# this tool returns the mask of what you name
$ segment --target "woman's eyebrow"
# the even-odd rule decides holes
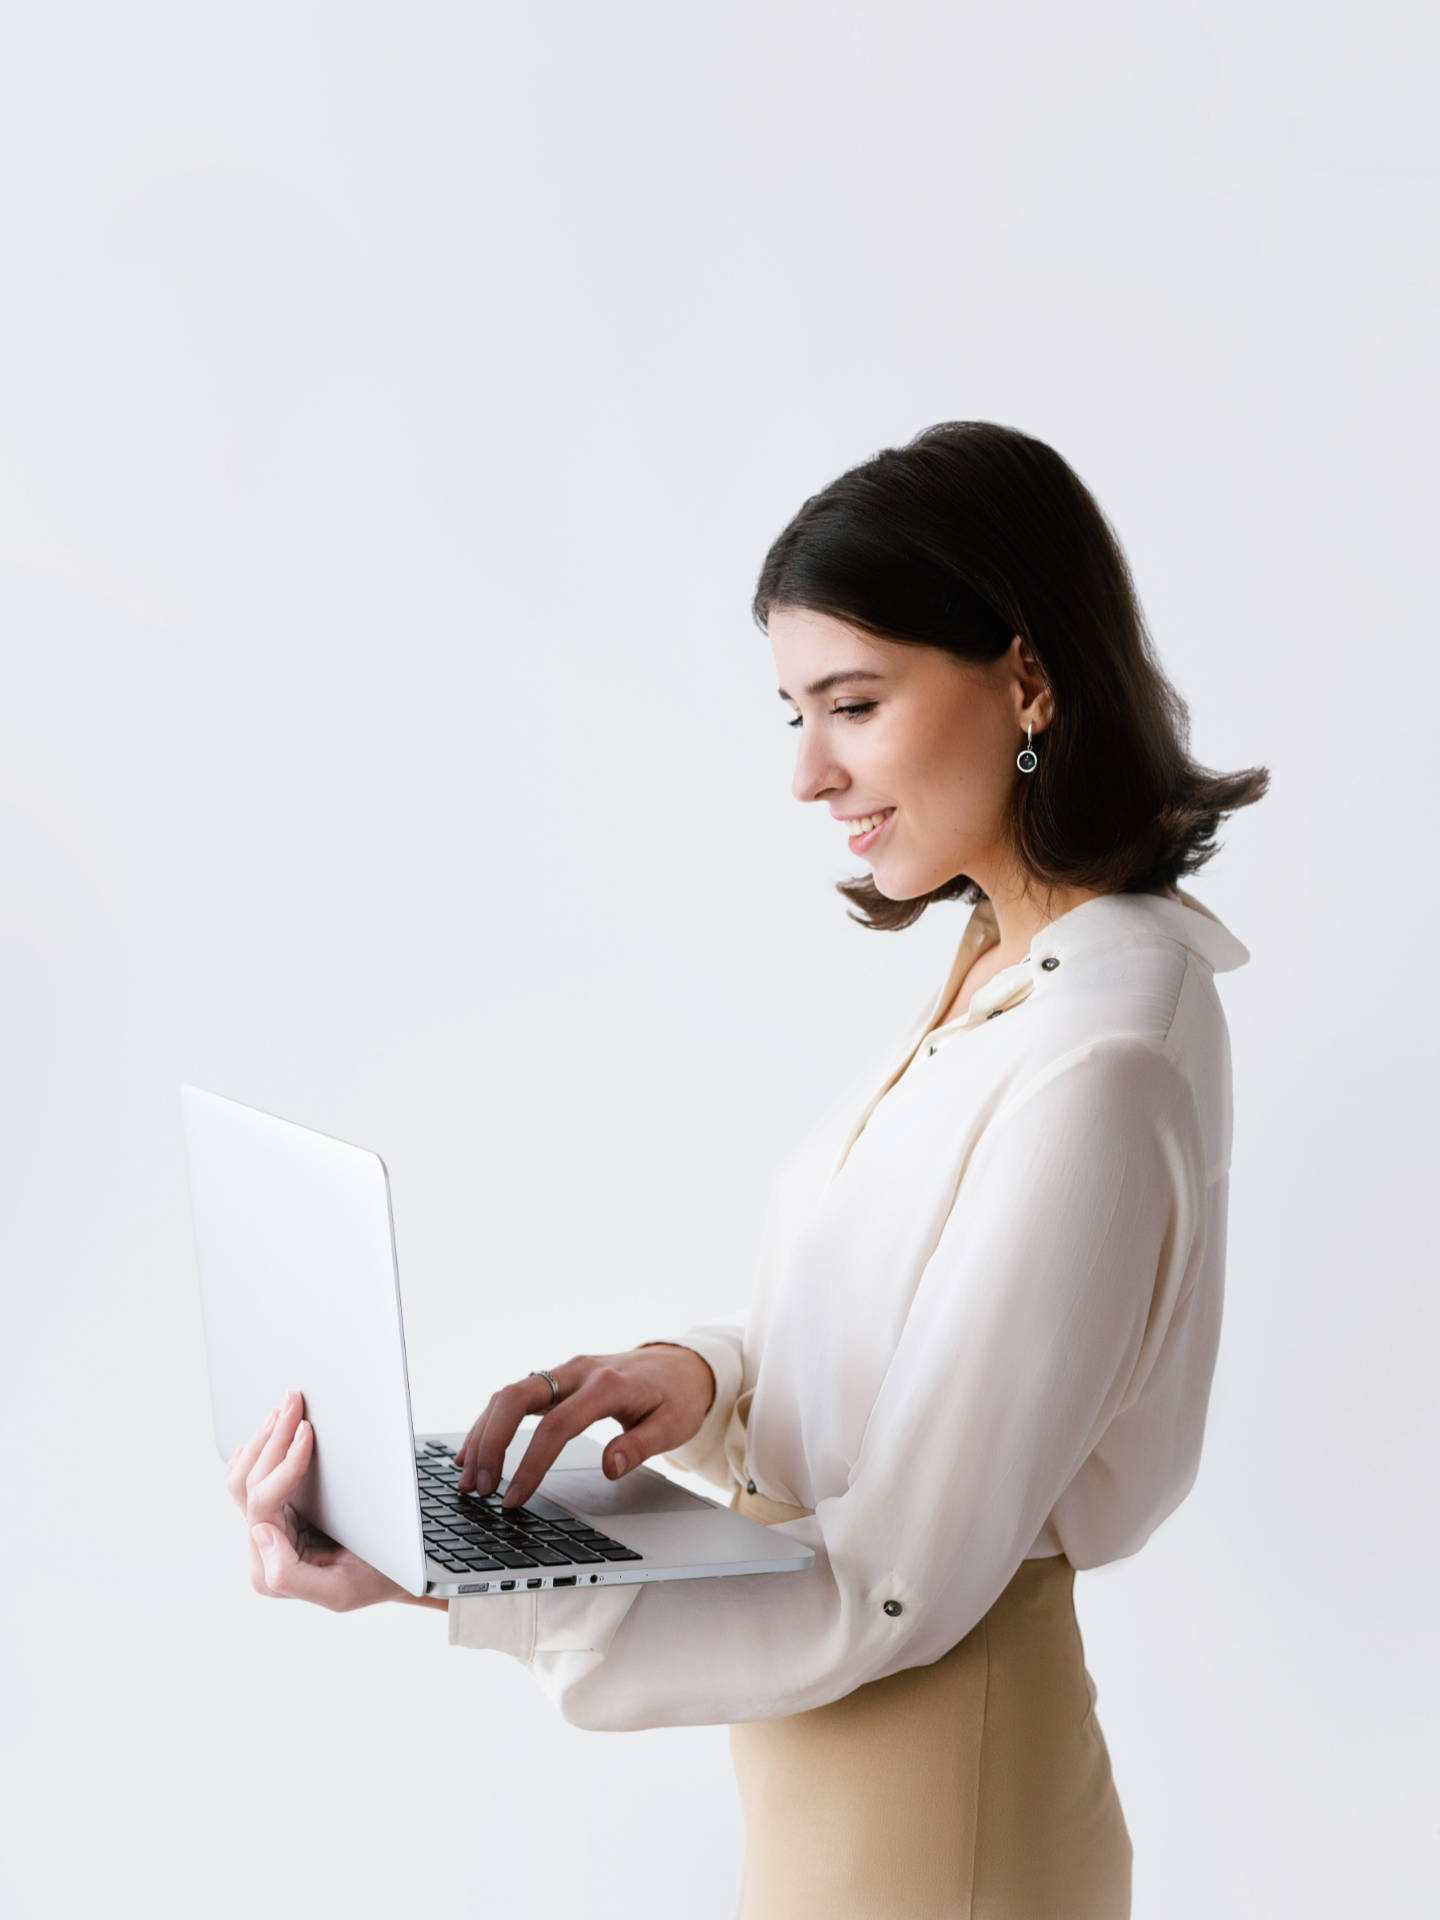
[[[885,677],[881,672],[857,669],[853,670],[839,670],[823,677],[808,687],[807,692],[809,696],[816,697],[838,685],[846,682],[879,680]],[[783,689],[778,689],[779,697],[794,704],[789,694]]]

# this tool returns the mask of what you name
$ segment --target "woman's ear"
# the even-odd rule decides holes
[[[1015,634],[1012,640],[1012,647],[1020,678],[1021,709],[1032,708],[1029,718],[1037,730],[1042,730],[1052,724],[1054,716],[1054,700],[1043,670],[1031,647],[1020,634]],[[1021,717],[1020,724],[1022,728],[1027,724],[1027,719]]]

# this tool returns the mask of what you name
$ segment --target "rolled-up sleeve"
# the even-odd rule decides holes
[[[522,1660],[568,1722],[595,1731],[760,1720],[807,1710],[902,1669],[935,1661],[974,1628],[1008,1584],[1073,1476],[1155,1362],[1203,1239],[1204,1154],[1195,1102],[1183,1069],[1162,1043],[1120,1035],[1079,1047],[1015,1089],[973,1143],[938,1240],[922,1271],[843,1492],[821,1499],[814,1514],[775,1529],[814,1548],[815,1564],[804,1572],[726,1576],[607,1588],[451,1600],[450,1643],[505,1651]]]

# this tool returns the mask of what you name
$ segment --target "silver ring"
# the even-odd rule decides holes
[[[552,1407],[561,1399],[561,1394],[558,1381],[553,1373],[546,1369],[532,1370],[532,1377],[538,1375],[546,1378],[550,1383],[552,1390]]]

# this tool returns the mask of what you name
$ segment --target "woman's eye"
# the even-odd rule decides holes
[[[835,714],[843,714],[851,716],[859,715],[869,711],[877,704],[873,702],[855,703],[848,706],[832,708],[831,712]],[[799,727],[802,723],[802,717],[797,715],[786,723],[790,727]]]

